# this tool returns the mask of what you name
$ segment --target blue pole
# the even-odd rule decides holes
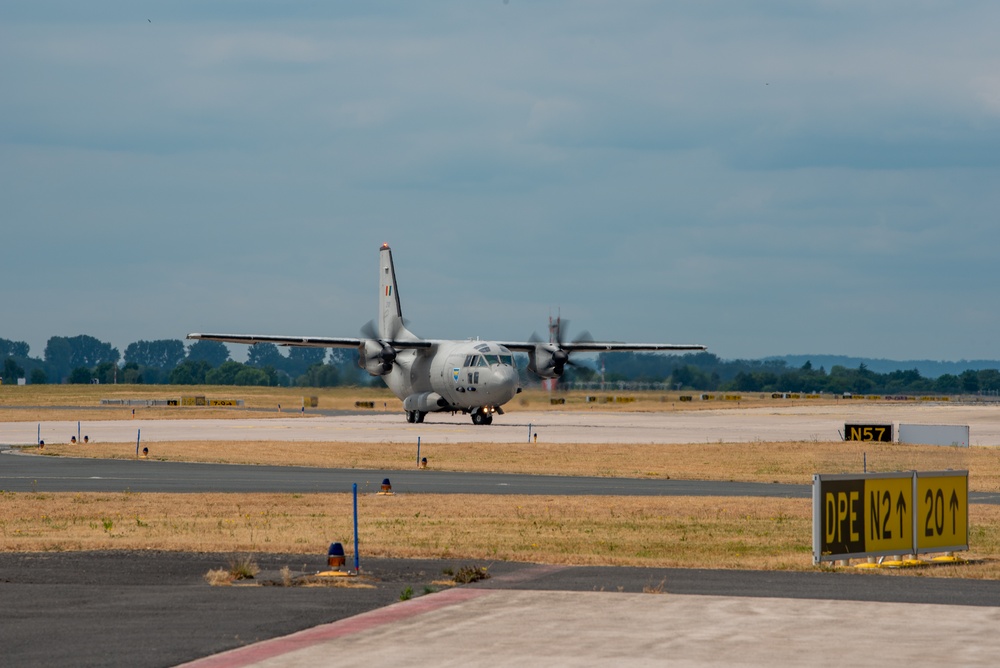
[[[40,444],[41,440],[40,435],[40,424],[39,422],[37,429],[36,445]]]
[[[78,422],[78,426],[77,443],[81,443],[81,435],[80,437],[81,431],[81,424],[79,420]]]
[[[529,422],[528,429],[528,438],[527,442],[530,444],[531,442],[531,438],[532,426]]]
[[[418,435],[417,451],[416,462],[418,469],[420,465],[420,451],[421,439]]]
[[[865,451],[863,454],[863,461],[864,473],[867,473],[867,454]]]
[[[141,433],[141,429],[140,428],[137,432],[136,453],[136,457],[137,459],[139,455],[140,439]]]
[[[357,489],[357,483],[353,483],[353,488],[354,525],[354,565],[356,574],[360,572],[359,559],[359,543],[358,520]]]

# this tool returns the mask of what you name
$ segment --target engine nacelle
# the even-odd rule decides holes
[[[392,347],[375,340],[366,340],[359,348],[359,366],[364,369],[372,376],[383,376],[391,372],[396,356],[396,352]]]
[[[417,411],[425,413],[437,411],[447,406],[448,402],[439,394],[435,392],[424,392],[410,395],[405,398],[403,402],[404,411]]]
[[[546,379],[562,377],[568,356],[565,351],[552,344],[537,344],[533,350],[529,351],[529,360],[528,369],[540,377]]]

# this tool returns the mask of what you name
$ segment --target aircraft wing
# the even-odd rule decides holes
[[[576,352],[640,351],[648,352],[665,351],[694,351],[707,350],[706,346],[698,344],[672,344],[605,342],[581,341],[577,342],[552,343],[569,353]],[[512,351],[527,352],[532,351],[539,345],[549,345],[544,342],[497,342]]]
[[[212,334],[192,333],[187,335],[187,339],[205,340],[245,344],[270,343],[280,346],[311,347],[341,347],[346,348],[357,347],[363,344],[366,339],[353,338],[316,337],[296,336],[260,335],[228,334]],[[398,349],[415,348],[430,348],[433,344],[429,341],[393,341],[384,342]]]

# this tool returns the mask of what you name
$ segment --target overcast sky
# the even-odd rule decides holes
[[[417,335],[438,338],[525,339],[557,313],[601,340],[702,343],[724,359],[815,353],[910,359],[1000,359],[1000,39],[1000,2],[606,1],[519,0],[391,2],[5,1],[0,8],[0,337],[27,341],[39,357],[49,336],[91,334],[120,348],[139,339],[181,338],[192,331],[353,336],[376,312],[378,246],[387,241],[393,248],[404,313]]]

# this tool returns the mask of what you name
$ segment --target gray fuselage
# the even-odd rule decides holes
[[[494,409],[511,400],[519,390],[518,374],[512,353],[506,348],[495,343],[480,341],[433,341],[430,348],[399,351],[393,370],[383,377],[390,390],[410,405],[406,409],[424,412],[447,411],[470,412],[478,408]]]

